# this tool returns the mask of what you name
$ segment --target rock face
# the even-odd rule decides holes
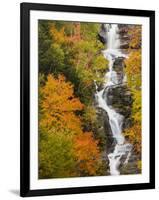
[[[115,59],[113,67],[113,70],[116,71],[118,78],[119,85],[120,84],[122,84],[124,76],[124,69],[125,65],[124,62],[124,58],[123,57],[119,57]]]
[[[106,149],[107,153],[110,148],[113,142],[112,134],[111,129],[109,122],[109,119],[107,114],[106,111],[101,108],[97,108],[97,116],[98,124],[98,128],[97,130],[99,135],[104,139],[103,146],[103,147],[107,146],[106,147],[105,151]],[[106,133],[108,134],[105,134]],[[105,145],[104,143],[105,142]]]
[[[119,29],[119,32],[121,44],[120,45],[120,49],[124,51],[127,51],[129,48],[130,39],[131,39],[129,34],[128,32],[130,27],[133,28],[133,25],[121,24],[118,25]],[[107,39],[106,32],[108,31],[105,25],[103,24],[102,24],[99,31],[98,36],[99,40],[103,43],[107,45]]]
[[[113,86],[107,91],[106,89],[104,92],[105,97],[107,92],[107,104],[115,109],[116,112],[124,116],[124,118],[123,129],[127,128],[131,126],[131,117],[130,119],[131,114],[133,99],[132,101],[132,96],[126,85],[122,85],[124,84],[113,87]]]

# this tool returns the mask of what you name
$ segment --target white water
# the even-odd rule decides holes
[[[129,158],[131,155],[132,144],[126,143],[125,139],[122,133],[122,128],[124,117],[120,114],[116,112],[113,108],[107,105],[107,95],[109,88],[113,86],[114,87],[119,84],[119,82],[117,74],[113,69],[113,65],[116,58],[121,57],[126,57],[126,55],[122,53],[121,52],[119,48],[120,48],[120,41],[118,31],[118,25],[114,24],[109,25],[108,23],[107,25],[105,25],[108,31],[107,32],[107,48],[103,52],[104,57],[109,61],[109,70],[105,75],[105,80],[104,89],[98,91],[98,87],[95,81],[96,89],[96,94],[95,94],[98,104],[98,106],[105,110],[107,112],[111,129],[113,136],[116,141],[116,144],[114,149],[112,153],[108,154],[110,173],[112,175],[119,175],[120,173],[119,168],[121,161],[122,156],[125,155],[127,156],[124,163],[126,164],[129,160]],[[126,76],[123,80],[124,83],[126,78]],[[103,94],[105,90],[105,95],[103,95]]]

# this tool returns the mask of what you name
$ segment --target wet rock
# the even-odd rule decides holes
[[[121,174],[140,174],[141,172],[141,171],[138,167],[137,165],[139,160],[140,160],[139,156],[135,154],[136,153],[132,151],[132,153],[127,164],[124,164],[125,159],[123,156],[121,160],[120,171]]]
[[[105,151],[107,152],[113,145],[112,145],[114,142],[114,138],[112,137],[112,133],[109,121],[108,115],[106,111],[101,108],[97,107],[96,109],[97,119],[98,128],[97,129],[97,133],[100,137],[101,140],[100,140],[102,144],[101,144],[105,149],[106,147]]]
[[[124,44],[124,42],[120,44],[120,49],[128,49],[129,47],[129,43],[125,42]]]
[[[102,24],[100,30],[98,34],[99,39],[102,43],[106,44],[107,42],[106,31],[107,33],[106,26],[105,28],[104,24]]]
[[[130,35],[128,33],[130,26],[128,25],[119,25],[119,29],[120,39],[120,48],[122,51],[123,53],[123,50],[126,50],[124,49],[128,50],[129,48],[130,39]]]
[[[130,117],[131,116],[132,106],[133,101],[132,96],[126,85],[116,85],[118,86],[113,86],[107,89],[105,89],[104,94],[103,92],[104,97],[107,101],[108,106],[110,106],[115,109],[116,112],[124,116],[123,129],[130,127],[132,121]]]
[[[113,67],[113,68],[116,72],[118,70],[123,71],[123,69],[125,66],[124,62],[124,58],[122,57],[117,57],[114,62]]]
[[[125,41],[129,42],[130,40],[130,36],[126,34],[119,37],[120,38],[120,42],[123,43],[123,41]]]
[[[124,26],[126,27],[119,27],[119,33],[120,35],[124,35],[124,34],[128,33],[128,27]]]
[[[132,118],[128,117],[124,119],[123,125],[123,129],[124,131],[127,127],[128,128],[132,126]],[[131,110],[130,110],[126,112],[131,112]]]
[[[118,24],[118,27],[121,28],[127,28],[132,27],[132,25],[126,24]]]
[[[117,57],[114,62],[113,66],[113,70],[116,71],[118,79],[118,84],[121,84],[123,82],[124,74],[124,66],[125,68],[124,58],[122,57]]]

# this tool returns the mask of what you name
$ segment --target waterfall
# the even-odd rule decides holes
[[[102,90],[98,91],[98,87],[95,81],[96,90],[96,94],[95,95],[97,100],[98,106],[106,111],[108,115],[109,121],[110,126],[113,137],[116,142],[113,152],[112,152],[108,154],[110,173],[112,175],[118,175],[120,174],[119,167],[121,163],[121,159],[123,155],[126,155],[125,164],[128,162],[129,158],[131,155],[132,145],[126,142],[125,139],[124,135],[122,133],[122,128],[124,117],[120,114],[115,111],[112,107],[108,106],[107,102],[108,92],[111,87],[115,87],[119,84],[120,84],[117,74],[117,72],[113,70],[113,65],[115,61],[115,59],[120,57],[124,58],[127,56],[121,52],[120,47],[120,43],[118,25],[116,24],[105,24],[106,32],[107,43],[107,47],[103,52],[103,56],[108,60],[109,64],[109,71],[105,74],[104,79],[104,87]],[[123,78],[122,83],[126,82],[125,81],[125,78]]]

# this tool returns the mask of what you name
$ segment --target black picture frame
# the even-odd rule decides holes
[[[20,195],[23,197],[45,195],[74,194],[79,193],[93,193],[98,192],[119,191],[130,190],[151,189],[155,188],[155,11],[143,10],[119,9],[113,8],[91,7],[76,6],[66,5],[59,5],[27,3],[21,3],[20,7],[21,15],[20,19],[21,21],[21,75],[20,89],[21,95],[21,111],[20,115],[21,120],[20,125],[21,138],[20,143]],[[31,190],[30,187],[30,62],[29,64],[30,58],[30,43],[29,45],[30,37],[29,33],[30,29],[30,10],[45,11],[74,12],[81,13],[88,13],[114,15],[133,16],[148,17],[150,20],[150,64],[150,76],[149,74],[150,82],[150,114],[149,118],[150,122],[150,128],[149,132],[150,136],[150,164],[150,178],[149,183],[123,184],[119,185],[106,185],[100,186],[82,187],[50,189],[43,189]]]

